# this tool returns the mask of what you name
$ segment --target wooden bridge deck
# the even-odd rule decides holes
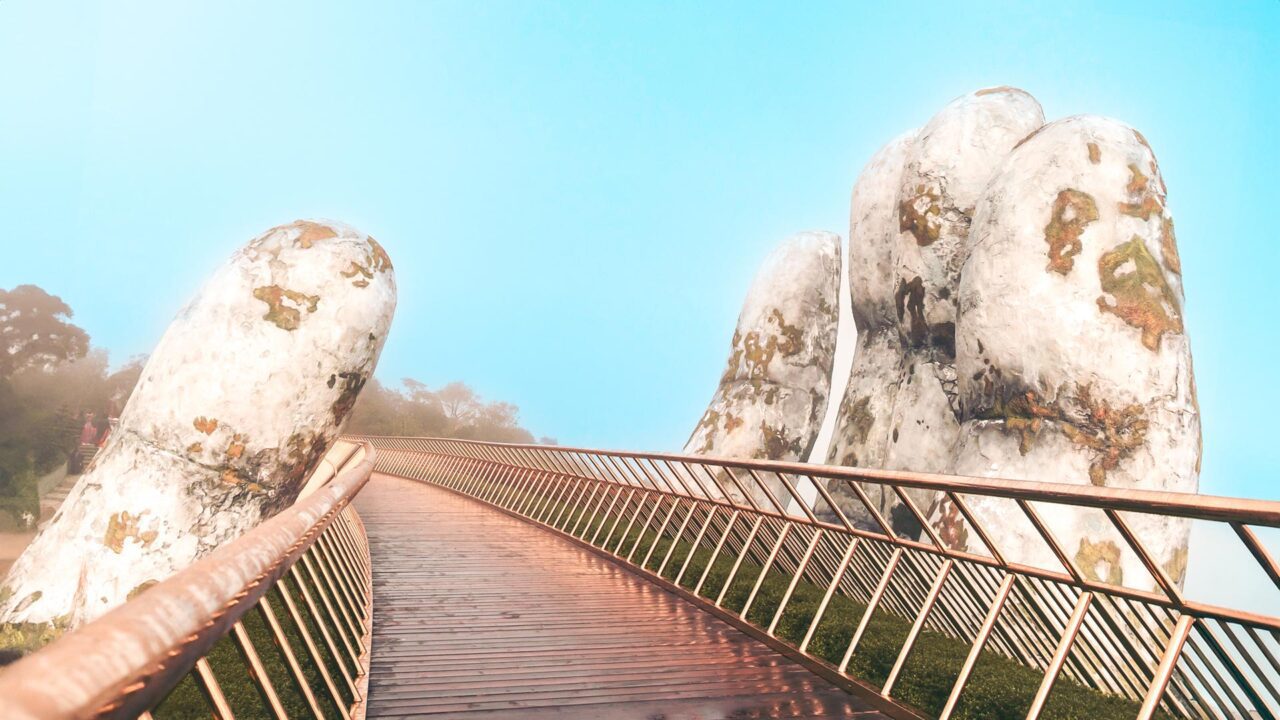
[[[642,718],[652,720],[735,718],[843,717],[884,718],[859,700],[726,623],[604,559],[548,532],[475,501],[433,486],[377,474],[355,502],[367,528],[373,558],[374,622],[368,717],[553,718]]]

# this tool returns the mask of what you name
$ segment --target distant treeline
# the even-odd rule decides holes
[[[535,437],[518,423],[518,406],[505,402],[484,400],[463,382],[452,382],[436,390],[410,378],[405,378],[399,390],[386,387],[374,379],[364,387],[346,428],[348,432],[360,434],[459,438],[514,443],[534,443]],[[556,444],[555,438],[543,437],[535,441],[544,444]]]

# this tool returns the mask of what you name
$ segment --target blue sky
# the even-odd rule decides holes
[[[577,445],[667,450],[680,447],[714,389],[743,294],[757,265],[776,242],[797,229],[847,230],[848,193],[858,171],[878,146],[968,90],[998,84],[1018,85],[1036,94],[1050,118],[1088,112],[1118,117],[1142,129],[1159,155],[1177,223],[1205,433],[1203,491],[1280,499],[1272,474],[1280,457],[1274,422],[1280,403],[1273,366],[1278,342],[1276,200],[1280,162],[1280,2],[1206,3],[966,3],[870,8],[851,3],[758,4],[321,2],[101,3],[0,0],[0,214],[5,226],[0,288],[33,281],[69,301],[80,324],[119,361],[148,350],[204,277],[240,244],[267,227],[305,216],[341,219],[374,234],[393,256],[400,285],[400,309],[378,373],[385,382],[411,376],[433,385],[462,378],[488,397],[516,402],[531,430]]]

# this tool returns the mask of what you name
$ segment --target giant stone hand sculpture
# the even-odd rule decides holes
[[[828,461],[866,467],[1189,492],[1196,492],[1200,455],[1199,419],[1189,345],[1183,328],[1181,268],[1163,184],[1153,153],[1139,132],[1105,117],[1073,117],[1043,126],[1039,106],[1021,90],[995,87],[956,99],[919,131],[891,141],[864,169],[851,199],[850,281],[859,340]],[[1151,589],[1156,583],[1136,554],[1097,512],[1058,506],[1043,517],[1080,573],[1090,579]],[[1007,558],[1056,569],[1057,558],[1016,508],[993,499],[974,501],[972,508]],[[1184,521],[1134,516],[1127,522],[1151,551],[1169,583],[1181,585],[1186,567],[1188,526]],[[985,553],[956,506],[920,491],[906,492],[946,543],[953,548]],[[869,483],[865,487],[875,509],[903,536],[918,532],[896,497]],[[862,504],[847,491],[838,497],[850,519],[873,527]]]
[[[1189,342],[1183,327],[1181,269],[1163,182],[1153,152],[1141,134],[1120,122],[1093,115],[1055,121],[1024,141],[1007,158],[978,205],[972,230],[973,246],[959,286],[958,364],[963,423],[953,468],[957,474],[1070,483],[1091,486],[1196,492],[1200,457],[1200,425]],[[1151,589],[1156,585],[1137,556],[1101,513],[1046,506],[1045,519],[1080,572],[1088,579]],[[1126,519],[1173,584],[1181,585],[1186,570],[1188,522],[1135,514]],[[1050,568],[1056,560],[1027,523],[990,523],[994,542],[1015,559]],[[946,538],[962,547],[982,543],[965,535],[958,510],[947,505],[934,518]],[[1000,517],[1000,503],[978,500],[973,510],[984,517]]]
[[[397,296],[391,260],[375,240],[343,224],[301,221],[268,231],[235,253],[172,322],[151,357],[110,441],[72,490],[62,508],[16,562],[0,589],[0,639],[47,638],[59,629],[85,623],[239,535],[293,502],[307,477],[341,429],[364,383],[371,375],[390,326]]]
[[[970,244],[969,230],[974,208],[993,173],[1014,144],[1044,124],[1040,106],[1027,92],[1001,86],[961,96],[942,109],[917,133],[895,139],[870,162],[857,183],[851,203],[850,281],[859,338],[838,432],[828,456],[832,462],[928,472],[948,472],[958,431],[955,358],[956,290]],[[901,534],[918,534],[919,524],[893,494],[874,484],[865,487],[878,512]],[[921,511],[927,511],[935,499],[926,491],[907,492]],[[867,526],[867,511],[849,501],[845,513]],[[896,328],[896,343],[887,330]]]
[[[752,284],[738,320],[726,369],[710,404],[686,444],[685,451],[692,454],[761,459],[800,461],[806,459],[816,440],[826,408],[835,345],[839,286],[839,237],[829,232],[804,232],[790,237],[767,258]],[[763,507],[771,507],[766,490],[753,488],[751,492]],[[770,488],[785,503],[788,499],[784,488]],[[725,490],[738,492],[730,482]]]

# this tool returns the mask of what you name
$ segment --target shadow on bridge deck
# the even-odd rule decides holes
[[[644,718],[663,719],[834,717],[883,718],[864,703],[732,627],[654,585],[569,542],[484,505],[433,486],[377,474],[355,502],[367,527],[374,567],[374,624],[368,717],[443,716],[470,718]]]

